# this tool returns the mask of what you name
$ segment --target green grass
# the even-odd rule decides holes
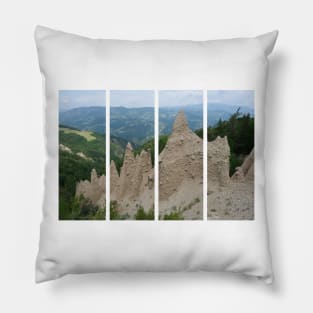
[[[83,137],[84,138],[88,141],[91,141],[96,139],[93,132],[84,130],[78,130],[67,128],[60,127],[60,131],[62,131],[66,134],[76,134]]]

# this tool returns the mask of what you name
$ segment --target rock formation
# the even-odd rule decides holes
[[[232,181],[241,181],[239,182],[248,181],[253,181],[254,179],[254,148],[250,153],[244,160],[243,164],[239,167],[236,168],[236,171],[231,178]]]
[[[213,141],[207,143],[207,170],[208,192],[209,194],[217,190],[221,187],[227,187],[230,181],[229,172],[229,164],[230,150],[226,135],[223,139],[219,136]]]
[[[110,170],[110,201],[115,203],[116,208],[121,218],[129,218],[133,219],[138,209],[143,208],[146,212],[154,208],[154,178],[151,159],[149,151],[142,150],[141,153],[135,156],[133,149],[130,143],[128,143],[125,150],[123,165],[120,170],[120,176],[118,173],[114,161],[111,161]],[[91,173],[91,180],[80,181],[76,187],[76,196],[78,197],[82,195],[90,200],[92,204],[101,208],[105,207],[105,175],[98,177],[96,171],[93,169]]]
[[[106,191],[105,180],[105,176],[103,175],[99,177],[98,177],[97,173],[95,169],[93,169],[91,173],[91,177],[90,181],[86,180],[78,182],[76,186],[76,197],[79,197],[81,195],[90,200],[92,204],[99,207],[100,208],[104,208],[105,206],[105,199],[103,202],[103,194],[104,196]]]
[[[245,159],[242,165],[236,168],[236,171],[231,178],[227,180],[227,184],[220,183],[218,188],[213,189],[210,193],[209,182],[209,175],[208,178],[208,219],[223,219],[227,220],[234,219],[254,219],[254,148],[249,155]]]
[[[111,195],[115,195],[115,190],[116,192],[117,188],[119,181],[119,175],[114,161],[112,160],[111,159],[110,170],[110,191]]]
[[[59,147],[61,151],[67,152],[71,154],[72,154],[72,150],[68,147],[62,144],[59,144]]]
[[[111,167],[110,200],[115,202],[120,215],[129,218],[133,218],[139,208],[143,208],[146,212],[154,208],[154,178],[152,164],[150,155],[150,151],[142,150],[140,154],[135,155],[132,147],[129,142],[126,147],[123,164],[120,170],[120,175],[118,175],[115,164],[112,160]]]
[[[203,140],[195,134],[189,127],[183,112],[179,112],[174,123],[172,133],[168,139],[167,143],[163,150],[159,156],[159,212],[162,219],[165,215],[177,212],[187,219],[202,219],[203,195]]]
[[[186,219],[203,219],[203,140],[194,133],[189,127],[183,112],[179,112],[174,123],[172,133],[169,137],[166,145],[159,156],[159,214],[161,219],[172,214],[177,214]],[[208,143],[207,176],[208,184],[207,189],[208,219],[253,219],[254,213],[254,150],[248,155],[232,177],[229,176],[229,167],[230,149],[226,138],[217,137],[214,141]],[[123,164],[119,174],[113,160],[110,165],[110,200],[122,218],[134,219],[136,213],[139,208],[143,208],[146,212],[154,208],[154,172],[149,151],[142,150],[140,154],[135,155],[132,147],[129,142],[125,149]],[[105,175],[98,177],[96,171],[92,169],[90,181],[79,181],[76,188],[76,196],[83,195],[100,208],[105,207]]]

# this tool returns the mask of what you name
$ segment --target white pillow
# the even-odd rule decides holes
[[[138,41],[90,39],[38,26],[35,35],[45,95],[47,150],[48,158],[45,176],[45,192],[39,251],[36,266],[36,281],[41,282],[58,278],[67,274],[110,271],[224,271],[237,272],[263,279],[269,284],[272,280],[272,274],[266,217],[264,187],[264,107],[269,55],[273,49],[278,33],[274,32],[252,38],[197,42],[165,40]],[[134,151],[139,153],[144,142],[146,151],[136,157]],[[150,155],[147,147],[154,144],[155,150]],[[165,146],[159,139],[168,138]],[[209,141],[201,139],[207,136],[209,131]]]

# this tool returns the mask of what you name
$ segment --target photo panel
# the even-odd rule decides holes
[[[203,109],[203,92],[200,90],[161,90],[159,93],[159,198],[159,220],[203,220]]]
[[[105,194],[105,180],[106,158],[105,145],[106,137],[105,133],[106,125],[106,94],[105,90],[60,90],[59,93],[59,206],[59,220],[104,220],[106,207]]]
[[[110,93],[110,220],[154,220],[154,110],[154,90],[111,90]]]
[[[207,127],[207,151],[208,155],[207,160],[207,205],[208,219],[213,220],[254,220],[254,120],[255,116],[254,111],[254,90],[209,90],[207,93],[207,119],[208,123]]]

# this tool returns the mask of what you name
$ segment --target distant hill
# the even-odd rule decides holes
[[[104,123],[106,115],[105,107],[79,107],[81,108],[76,108],[65,111],[59,112],[59,124],[74,128],[81,130],[88,130],[104,134],[105,132],[105,123]]]
[[[234,114],[237,110],[239,107],[241,113],[245,114],[249,113],[252,116],[254,116],[254,110],[251,108],[239,106],[241,105],[239,103],[238,106],[231,106],[226,104],[220,103],[209,103],[208,106],[208,126],[215,126],[216,124],[220,119],[224,121],[229,119],[232,114]]]
[[[160,134],[170,134],[172,131],[172,126],[174,123],[175,117],[177,116],[178,112],[183,110],[187,119],[190,129],[194,130],[202,127],[203,123],[203,109],[202,104],[198,104],[194,105],[179,107],[160,107],[159,112],[159,128]]]
[[[154,107],[139,108],[111,107],[110,112],[111,119],[110,123],[111,131],[111,135],[131,142],[136,145],[140,145],[152,138],[154,135]],[[59,123],[68,127],[81,130],[87,130],[102,134],[105,134],[105,123],[104,122],[106,114],[104,107],[82,107],[59,112]],[[159,114],[159,128],[161,134],[170,134],[175,117],[180,110],[184,111],[190,128],[194,130],[202,128],[203,124],[203,120],[202,103],[193,105],[180,107],[160,107]],[[215,125],[219,119],[224,120],[228,120],[231,115],[240,107],[240,112],[244,113],[248,113],[253,116],[254,114],[252,109],[240,106],[236,107],[218,103],[210,103],[208,111],[208,122],[209,126]]]
[[[111,107],[110,110],[111,119],[110,123],[111,131],[111,135],[118,137],[137,144],[141,144],[152,137],[154,134],[154,108],[137,108],[131,109],[123,107]],[[66,111],[61,111],[59,114],[59,124],[68,126],[69,127],[82,130],[88,130],[104,134],[106,126],[104,122],[106,114],[104,107],[80,107],[82,108],[77,108]]]
[[[138,145],[140,145],[148,140],[154,136],[154,108],[151,107],[141,108],[110,107],[110,127],[111,135],[121,138],[123,138]]]

